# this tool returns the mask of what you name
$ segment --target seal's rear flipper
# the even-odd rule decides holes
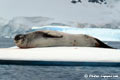
[[[96,47],[105,48],[117,49],[118,48],[114,48],[110,46],[109,46],[98,39],[96,37],[95,40],[100,44]]]

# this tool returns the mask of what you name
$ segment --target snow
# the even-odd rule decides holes
[[[36,26],[43,26],[41,25],[46,24],[47,21],[51,20],[51,18],[43,17],[17,17],[13,18],[14,19],[7,21],[9,22],[4,25],[5,26],[0,26],[0,34],[1,32],[0,36],[5,37],[6,36],[13,37],[17,34],[26,33],[27,30],[28,32],[29,28],[30,30],[33,25]]]
[[[9,47],[12,48],[20,48],[16,46],[12,46],[14,47]]]
[[[7,36],[8,37],[13,37],[17,34],[25,33],[29,31],[30,31],[31,28],[35,26],[39,26],[40,27],[48,25],[64,26],[77,27],[84,28],[82,27],[89,28],[110,28],[114,29],[116,28],[120,28],[120,1],[118,0],[107,0],[107,4],[102,4],[92,3],[86,2],[89,0],[82,0],[82,3],[76,4],[72,4],[67,2],[69,1],[64,1],[63,7],[58,3],[61,7],[55,11],[63,16],[61,17],[52,18],[51,16],[45,17],[44,16],[28,17],[20,16],[22,17],[14,17],[13,19],[9,20],[3,19],[5,18],[0,18],[0,38],[1,36],[3,37]],[[113,29],[113,33],[114,35],[114,31]],[[90,34],[90,35],[94,33],[94,32]],[[101,32],[105,33],[102,31],[101,31]],[[57,13],[52,13],[55,14]],[[118,38],[117,41],[119,40]],[[109,41],[109,38],[108,39]]]
[[[84,47],[48,47],[44,48],[36,48],[26,49],[12,48],[8,48],[0,49],[1,54],[0,52],[1,57],[0,55],[0,60],[17,60],[34,61],[67,61],[72,62],[70,61],[75,62],[120,62],[120,50],[114,49],[108,49],[100,48]]]

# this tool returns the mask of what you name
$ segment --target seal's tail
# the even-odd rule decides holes
[[[106,48],[117,49],[115,48],[114,48],[110,46],[109,46],[101,41],[97,39],[96,40],[100,45],[98,47],[102,48]]]

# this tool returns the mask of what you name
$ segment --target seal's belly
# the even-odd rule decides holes
[[[84,46],[88,47],[91,46],[95,46],[95,41],[91,38],[83,37],[83,35],[76,35],[78,36],[74,35],[66,35],[68,36],[65,35],[61,38],[51,38],[43,39],[45,38],[41,39],[37,39],[33,42],[31,43],[35,43],[30,45],[33,45],[35,47],[46,47],[59,46],[82,46],[80,47]]]

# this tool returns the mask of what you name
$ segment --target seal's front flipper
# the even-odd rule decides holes
[[[44,31],[43,34],[44,37],[49,38],[62,38],[64,36],[58,32],[54,31]]]

